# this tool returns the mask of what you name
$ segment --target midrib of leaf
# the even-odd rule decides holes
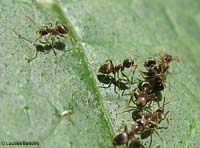
[[[66,15],[65,16],[60,6],[58,1],[55,1],[51,6],[53,11],[55,11],[58,17],[58,19],[64,21],[62,22],[68,25],[70,29],[70,38],[72,38],[74,42],[74,46],[79,48],[78,49],[80,50],[79,54],[75,55],[77,56],[84,61],[82,65],[84,70],[85,76],[83,80],[85,81],[85,85],[91,90],[96,94],[96,99],[100,107],[102,114],[103,112],[104,118],[102,119],[101,117],[101,121],[105,122],[107,127],[110,131],[110,137],[112,137],[114,132],[112,127],[108,119],[110,118],[108,116],[106,110],[102,102],[102,98],[98,89],[97,86],[95,79],[92,77],[94,77],[89,67],[88,66],[88,61],[87,57],[85,53],[84,47],[82,46],[80,38],[73,27]]]

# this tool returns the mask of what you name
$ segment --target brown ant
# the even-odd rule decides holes
[[[151,58],[147,59],[144,63],[144,67],[148,70],[146,71],[148,72],[140,71],[143,75],[145,75],[144,79],[149,81],[153,81],[158,78],[162,79],[160,80],[165,80],[166,78],[166,74],[168,73],[169,63],[174,60],[178,61],[179,63],[179,61],[178,57],[174,56],[173,58],[172,55],[165,53],[165,55],[164,53],[162,57],[161,55],[159,62],[160,61],[158,64],[155,58]]]
[[[103,88],[107,88],[111,86],[111,84],[114,84],[114,91],[118,94],[116,90],[116,86],[117,87],[121,90],[123,90],[122,94],[122,96],[125,90],[130,88],[131,87],[126,85],[128,84],[132,84],[132,83],[129,79],[123,72],[125,68],[129,68],[134,66],[138,67],[137,66],[132,59],[125,59],[123,62],[123,64],[118,64],[114,66],[113,61],[109,59],[101,66],[100,67],[98,71],[102,74],[98,74],[97,77],[100,82],[104,84],[108,84],[108,86]],[[126,79],[119,78],[119,72],[121,72],[122,76],[126,78]],[[116,73],[118,76],[118,80],[116,80]],[[112,73],[114,77],[113,78],[110,74]]]
[[[164,82],[166,79],[167,73],[168,75],[169,64],[172,60],[176,60],[179,61],[177,56],[173,57],[169,54],[166,53],[162,55],[164,56],[160,56],[159,64],[158,61],[154,58],[148,58],[144,63],[144,67],[146,68],[147,72],[145,71],[140,71],[140,72],[145,80],[146,81],[148,81],[152,86],[152,90],[155,91],[160,91],[164,90],[165,84],[164,86]]]
[[[67,34],[69,30],[68,29],[64,24],[60,24],[57,22],[56,21],[56,26],[55,28],[51,28],[54,26],[50,23],[50,27],[46,26],[42,26],[40,30],[38,31],[39,33],[39,37],[32,43],[34,43],[38,40],[42,38],[44,36],[49,35],[49,37],[52,36],[56,36],[58,39],[59,41],[59,37],[65,37],[64,34]],[[47,41],[48,43],[48,38]]]
[[[54,49],[58,49],[55,47],[58,47],[60,49],[61,46],[63,49],[63,43],[60,42],[60,37],[67,38],[67,36],[65,36],[69,31],[68,27],[63,24],[59,24],[57,20],[54,28],[52,24],[53,23],[49,23],[49,26],[44,26],[40,27],[39,31],[36,32],[40,35],[32,42],[32,45],[36,46],[36,55],[32,58],[28,60],[29,62],[37,57],[37,52],[40,51],[48,51],[53,50],[55,57],[56,55],[56,53]],[[24,16],[27,18],[33,23],[38,26],[29,16]],[[48,36],[49,37],[43,39],[46,41],[42,41],[40,38]],[[39,39],[40,44],[36,44],[36,43]],[[48,40],[51,38],[51,41]],[[57,40],[54,39],[57,38]],[[65,44],[64,47],[65,49]],[[71,38],[70,39],[71,41]]]
[[[131,110],[135,109],[139,111],[141,111],[145,106],[146,108],[147,103],[149,103],[148,109],[149,108],[152,101],[156,101],[158,104],[158,97],[156,93],[154,92],[152,92],[152,87],[150,83],[149,82],[145,82],[141,81],[138,85],[138,88],[134,89],[132,95],[131,93],[131,97],[128,103],[128,105],[129,105],[131,101],[135,104],[136,104],[136,108],[131,106],[129,106],[129,107],[133,108],[127,111],[133,111]],[[133,99],[134,98],[136,99]]]
[[[108,74],[107,75],[111,73],[115,74],[114,75],[115,78],[115,76],[116,72],[119,78],[119,73],[120,71],[122,75],[128,79],[127,77],[123,72],[125,68],[129,68],[134,66],[137,67],[137,64],[134,64],[134,61],[131,59],[125,59],[123,62],[123,64],[118,64],[114,66],[113,62],[111,62],[113,61],[109,59],[107,60],[106,60],[105,64],[104,64],[99,68],[99,72],[104,74]]]
[[[46,38],[46,43],[50,43],[48,41],[49,38],[53,36],[58,38],[59,42],[60,41],[60,37],[68,38],[65,36],[63,36],[69,32],[68,26],[67,28],[64,24],[59,24],[57,20],[54,28],[52,24],[53,23],[49,23],[49,26],[44,26],[40,27],[39,31],[37,31],[39,34],[38,39],[37,37],[33,43],[34,44],[44,36],[45,36],[49,35],[47,39]],[[40,26],[36,24],[33,19],[32,19],[28,16],[24,16],[28,19],[34,24],[37,26]]]
[[[155,131],[162,141],[163,141],[162,139],[156,130],[157,129],[163,129],[161,128],[167,129],[168,127],[169,126],[165,127],[158,127],[158,126],[162,121],[166,119],[168,124],[169,124],[169,122],[167,118],[168,117],[166,117],[169,112],[169,111],[165,113],[164,112],[165,98],[164,96],[163,106],[161,107],[159,107],[153,112],[142,113],[140,114],[141,118],[137,119],[136,123],[141,127],[144,128],[141,131],[141,138],[143,139],[149,136],[150,135],[151,137],[150,146],[152,142],[152,133]]]

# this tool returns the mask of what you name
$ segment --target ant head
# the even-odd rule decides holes
[[[123,62],[123,67],[129,68],[133,66],[134,66],[134,61],[131,59],[125,59]]]
[[[113,140],[113,144],[116,145],[122,145],[127,143],[129,139],[128,130],[126,125],[124,131],[116,136],[115,137]]]
[[[167,64],[173,60],[172,56],[169,54],[165,53],[162,58],[163,63],[166,63]]]
[[[68,28],[64,25],[63,24],[59,24],[57,27],[57,31],[62,34],[66,34],[68,32]]]
[[[49,28],[46,26],[42,27],[39,31],[39,34],[42,36],[47,35],[49,32]]]
[[[156,59],[154,58],[151,58],[147,59],[144,63],[144,67],[149,68],[152,66],[156,65]]]

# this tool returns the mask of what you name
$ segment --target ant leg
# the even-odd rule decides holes
[[[127,80],[129,84],[130,82],[130,81],[128,77],[122,72],[124,71],[121,71],[121,73]]]
[[[158,136],[161,140],[162,142],[163,140],[161,136],[160,136],[156,129],[154,129],[154,130]]]
[[[123,90],[121,94],[123,96],[125,92],[125,90]]]
[[[135,111],[137,108],[133,106],[128,106],[132,108],[131,109],[125,110],[119,113],[120,114],[122,114],[126,112]]]
[[[56,20],[56,27],[59,23],[58,20],[57,22]]]
[[[145,75],[149,74],[147,73],[149,72],[145,72],[141,70],[138,70],[141,75],[143,78],[144,79],[146,79]]]
[[[52,23],[47,23],[51,26],[49,27],[53,27]]]
[[[35,56],[29,59],[27,59],[27,61],[28,63],[37,58],[37,56],[38,52],[36,48]]]
[[[112,83],[109,83],[108,86],[103,87],[105,86],[98,86],[101,88],[109,88],[110,87]]]
[[[152,133],[150,137],[149,148],[151,148],[152,142]]]
[[[57,56],[56,52],[54,48],[54,39],[56,37],[51,38],[51,48],[53,51],[55,56]]]
[[[169,121],[167,117],[166,117],[169,112],[169,111],[165,113],[163,118],[162,118],[160,122],[166,119],[167,121],[167,126],[165,127],[158,127],[159,129],[162,128],[167,129],[169,126]]]
[[[120,93],[117,92],[117,87],[115,83],[114,88],[114,92],[120,96]]]
[[[131,106],[129,106],[132,101],[135,105],[135,101],[133,99],[134,96],[132,95],[125,107],[125,109],[129,107]]]
[[[60,44],[61,43],[60,39],[61,38],[57,36],[58,43]]]
[[[133,82],[133,78],[138,65],[135,65],[135,68],[132,73],[131,80],[131,84],[135,84]]]
[[[42,36],[40,35],[30,44],[35,45],[36,42],[42,38]]]

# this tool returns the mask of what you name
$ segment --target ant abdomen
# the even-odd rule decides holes
[[[69,30],[68,29],[65,25],[61,24],[60,23],[57,27],[57,29],[56,29],[60,34],[64,34],[68,33]]]
[[[129,139],[128,134],[129,133],[123,132],[119,134],[113,139],[113,144],[116,145],[122,145],[127,143]]]

